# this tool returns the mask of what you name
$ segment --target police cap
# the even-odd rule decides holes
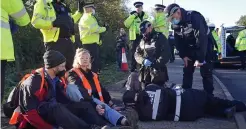
[[[94,9],[95,5],[94,7],[94,1],[92,0],[85,0],[84,3],[84,7],[83,5],[84,8],[93,7]]]
[[[151,23],[150,22],[146,20],[147,21],[143,21],[140,25],[140,30],[141,34],[144,34],[145,33],[147,28],[151,26]]]
[[[155,4],[155,10],[161,10],[159,9],[164,10],[166,6],[159,4]]]
[[[143,2],[135,2],[133,5],[137,8],[143,5]]]
[[[170,17],[171,16],[179,9],[180,9],[180,6],[177,4],[173,3],[173,4],[168,5],[165,10],[166,14],[167,14],[166,17]]]

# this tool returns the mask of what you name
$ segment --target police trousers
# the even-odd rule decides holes
[[[1,102],[3,99],[4,95],[5,81],[5,74],[6,68],[7,60],[1,60]]]
[[[73,62],[75,54],[75,49],[74,45],[70,39],[71,38],[60,38],[56,41],[58,42],[51,42],[45,43],[45,47],[46,51],[53,50],[58,51],[63,54],[66,59],[66,69],[67,71],[71,69],[72,69]]]
[[[240,51],[238,52],[240,57],[241,64],[241,68],[244,69],[245,69],[245,64],[246,54],[246,50],[244,51]]]
[[[203,79],[202,82],[203,80],[203,86],[205,91],[209,94],[213,94],[214,87],[213,85],[213,81],[212,72],[213,66],[211,61],[207,61],[207,63],[200,67],[200,73]],[[193,74],[195,70],[194,64],[195,62],[195,60],[191,61],[188,61],[188,66],[183,68],[183,83],[182,88],[187,89],[192,88],[193,80]]]
[[[92,66],[91,70],[95,73],[99,73],[98,72],[100,68],[100,58],[99,49],[99,45],[96,43],[92,43],[94,44],[83,44],[83,48],[89,51],[92,58],[91,60],[92,62]]]
[[[136,39],[132,41],[131,50],[131,72],[135,71],[137,68],[137,63],[135,59],[135,55],[134,57],[136,50],[137,46],[139,45],[142,37],[141,35],[136,35]]]

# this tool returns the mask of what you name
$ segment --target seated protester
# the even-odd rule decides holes
[[[76,50],[76,52],[73,66],[74,68],[69,71],[67,77],[68,84],[74,84],[78,86],[79,90],[81,93],[84,100],[87,101],[91,102],[95,107],[99,114],[103,116],[112,124],[116,126],[117,125],[121,125],[125,126],[130,125],[128,121],[125,117],[114,109],[118,109],[113,103],[110,96],[108,91],[100,85],[97,74],[93,73],[91,70],[91,57],[89,51],[81,48]]]
[[[66,59],[61,53],[56,51],[51,50],[45,52],[43,57],[44,59],[44,67],[29,75],[26,75],[20,83],[15,89],[12,95],[12,101],[16,103],[16,108],[10,120],[10,124],[15,125],[19,128],[28,128],[49,129],[54,128],[61,127],[65,129],[75,129],[92,128],[93,125],[90,125],[86,123],[91,116],[95,121],[99,117],[96,112],[91,112],[92,106],[89,102],[78,102],[78,103],[70,101],[64,93],[65,87],[66,86],[61,77],[65,75],[65,69]]]
[[[246,107],[244,103],[234,100],[233,101],[222,99],[212,96],[208,94],[203,90],[189,89],[184,90],[177,85],[173,88],[164,88],[160,86],[153,84],[149,84],[144,90],[138,93],[134,91],[126,91],[123,96],[123,101],[126,106],[130,107],[134,107],[137,112],[139,116],[139,120],[145,121],[158,120],[163,120],[186,121],[193,121],[204,116],[206,113],[213,116],[224,117],[228,117],[228,118],[232,117],[236,110],[238,112],[246,111]]]
[[[165,82],[168,81],[168,74],[166,65],[169,61],[171,54],[169,45],[166,37],[161,33],[154,30],[150,22],[149,21],[145,21],[140,24],[140,29],[141,33],[143,36],[143,38],[140,43],[136,50],[135,54],[135,58],[138,64],[141,64],[142,66],[140,70],[140,75],[139,77],[142,84],[142,90],[147,85],[151,83],[154,83],[162,86],[165,85]]]

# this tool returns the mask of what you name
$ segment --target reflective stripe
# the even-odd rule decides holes
[[[37,13],[37,14],[34,15],[37,17],[32,23],[34,26],[38,20],[41,19],[48,21],[53,21],[57,18],[53,17],[49,17],[43,18],[43,16],[42,15]]]
[[[92,92],[92,90],[90,89],[88,89],[88,93],[91,94]]]
[[[9,23],[5,22],[1,20],[1,28],[10,29],[10,27]]]
[[[100,91],[99,94],[98,92],[99,96],[102,96],[102,93]]]
[[[174,121],[179,121],[180,115],[181,101],[182,88],[178,88],[174,89],[176,92],[176,105],[175,114]]]
[[[158,90],[154,91],[156,92],[150,91],[146,91],[151,99],[151,103],[153,100],[152,111],[153,109],[152,114],[152,119],[155,120],[156,120],[157,115],[159,106],[160,98],[161,90],[160,89]]]
[[[19,18],[23,16],[27,13],[25,8],[22,8],[20,11],[10,15],[11,17],[15,18]]]

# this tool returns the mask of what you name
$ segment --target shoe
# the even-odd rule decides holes
[[[130,127],[133,129],[137,129],[138,127],[137,122],[138,124],[139,118],[137,111],[133,108],[129,107],[130,108],[126,108],[126,117]]]
[[[224,111],[226,112],[224,112],[227,118],[230,119],[233,117],[236,112],[236,107],[234,106],[235,107],[228,108]]]

